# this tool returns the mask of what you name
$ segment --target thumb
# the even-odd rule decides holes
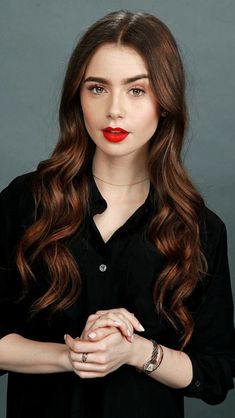
[[[79,337],[75,338],[75,339],[70,336],[69,334],[65,334],[64,337],[65,344],[70,348],[74,348],[75,342],[75,341],[79,340]]]
[[[105,327],[101,328],[98,328],[95,330],[90,331],[87,336],[87,338],[91,341],[98,341],[104,338],[109,335],[121,332],[115,327]]]

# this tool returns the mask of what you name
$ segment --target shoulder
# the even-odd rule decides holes
[[[0,208],[1,214],[7,213],[8,216],[12,216],[16,217],[20,213],[18,212],[25,213],[30,209],[32,211],[33,205],[32,186],[35,174],[35,170],[27,173],[20,175],[11,180],[9,184],[0,192]]]
[[[225,226],[225,224],[221,217],[215,212],[209,208],[210,207],[205,206],[205,215],[207,228],[211,231],[214,230],[218,231]]]
[[[222,236],[227,234],[226,226],[222,218],[215,212],[207,206],[204,207],[201,228],[201,233],[202,243],[204,248],[209,255],[214,251],[218,244]]]
[[[20,175],[11,180],[9,184],[4,187],[1,192],[1,196],[7,197],[13,195],[18,194],[25,191],[25,186],[26,188],[32,184],[33,179],[36,172],[35,171],[31,171]]]

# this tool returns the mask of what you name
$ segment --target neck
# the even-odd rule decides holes
[[[116,199],[121,199],[125,200],[129,198],[134,199],[138,196],[142,196],[148,192],[149,188],[149,176],[146,164],[146,160],[144,157],[144,152],[139,156],[138,160],[133,158],[132,153],[123,157],[110,157],[103,153],[98,153],[96,152],[93,158],[92,165],[92,172],[98,187],[103,196],[110,197]]]
[[[95,175],[100,178],[104,180],[113,184],[117,184],[126,185],[138,182],[143,180],[149,177],[146,161],[146,154],[142,149],[138,156],[134,156],[131,154],[123,156],[111,156],[100,152],[96,150],[93,158],[92,165],[92,170]]]

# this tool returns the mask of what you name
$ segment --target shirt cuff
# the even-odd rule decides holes
[[[203,392],[204,388],[204,379],[203,374],[200,367],[199,367],[197,362],[194,357],[191,353],[186,353],[190,359],[192,364],[193,374],[192,380],[191,381],[189,385],[182,389],[183,391],[184,396],[191,397],[196,397],[200,398]]]

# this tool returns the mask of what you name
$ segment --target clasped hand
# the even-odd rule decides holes
[[[135,316],[124,308],[119,309],[101,310],[89,316],[81,336],[75,339],[68,335],[65,336],[65,342],[67,346],[69,359],[74,372],[82,378],[89,378],[102,377],[114,371],[124,364],[130,363],[132,352],[132,343],[134,339],[134,330],[141,331],[145,330]],[[83,352],[87,354],[87,358],[85,362],[82,359]]]

